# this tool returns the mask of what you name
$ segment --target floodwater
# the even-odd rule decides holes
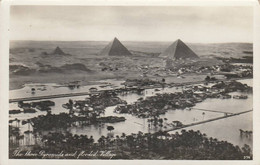
[[[241,66],[253,66],[253,64],[251,63],[231,63],[232,65]]]
[[[252,142],[253,144],[252,138],[240,137],[240,133],[239,129],[250,131],[254,130],[253,129],[253,112],[243,114],[239,115],[210,122],[186,128],[188,129],[199,130],[204,133],[209,137],[211,137],[230,142],[235,145],[243,146],[245,143],[252,147]],[[248,99],[223,99],[225,100],[219,99],[207,99],[203,102],[197,104],[194,108],[206,109],[215,110],[219,111],[226,112],[236,113],[253,109],[253,98],[252,94],[247,94]],[[241,94],[242,93],[234,92],[230,94],[233,95]],[[210,112],[204,112],[206,116]],[[197,111],[201,114],[204,111]],[[217,114],[223,116],[223,114]]]
[[[10,99],[16,98],[33,97],[38,96],[42,96],[58,94],[76,93],[85,92],[89,92],[89,89],[93,87],[98,89],[99,90],[106,90],[119,88],[124,86],[120,84],[124,82],[124,81],[117,80],[111,79],[106,80],[108,81],[97,81],[96,80],[95,85],[81,86],[78,88],[71,89],[64,85],[60,85],[55,83],[42,84],[38,83],[30,84],[25,84],[23,88],[15,90],[11,90],[9,91],[9,95]],[[36,91],[33,93],[31,91],[32,88],[35,88]]]
[[[96,125],[71,127],[66,130],[60,130],[70,132],[74,134],[85,134],[92,137],[96,140],[102,135],[107,136],[108,134],[119,135],[124,134],[138,133],[138,131],[147,132],[153,132],[171,127],[167,124],[175,120],[181,121],[184,124],[188,124],[222,116],[225,114],[221,112],[227,112],[236,113],[252,109],[253,105],[253,98],[252,93],[242,93],[248,95],[248,99],[207,99],[200,103],[197,103],[193,108],[207,109],[219,111],[221,113],[204,111],[194,109],[188,110],[169,110],[166,114],[159,116],[166,119],[163,123],[163,128],[153,126],[149,127],[147,119],[138,118],[129,114],[118,114],[113,112],[115,106],[106,108],[104,116],[122,116],[126,118],[126,122],[112,123],[107,123],[101,126]],[[247,113],[236,116],[194,126],[185,128],[188,129],[199,130],[204,133],[209,137],[217,138],[219,140],[225,140],[241,147],[245,144],[252,146],[252,139],[250,138],[240,136],[239,129],[250,131],[253,129],[253,112]],[[132,93],[125,95],[119,95],[120,98],[126,100],[128,104],[134,103],[137,99],[155,95],[157,93],[168,93],[180,91],[183,89],[174,87],[172,88],[157,88],[160,90],[150,89],[146,89],[142,95],[139,95]],[[69,99],[81,100],[87,97],[85,96],[80,96],[76,97],[60,98],[51,99],[55,102],[55,106],[51,108],[53,114],[58,114],[62,112],[68,112],[68,110],[63,108],[61,104],[67,103]],[[37,111],[37,113],[31,114],[20,114],[10,115],[9,118],[13,119],[17,118],[21,120],[27,119],[41,115],[45,115],[46,112]],[[56,94],[60,92],[60,88],[51,88],[44,91],[39,91],[45,93],[47,91],[52,94]],[[11,91],[13,94],[23,96],[25,89]],[[252,87],[252,79],[248,79],[244,80],[240,80],[240,82],[245,83]],[[27,124],[25,125],[21,125],[21,133],[29,129]],[[10,109],[19,109],[16,103],[10,103]],[[109,125],[113,126],[115,128],[111,133],[105,128]],[[81,92],[89,89],[91,87],[81,87]],[[237,92],[233,92],[232,95],[242,94]],[[118,81],[117,84],[121,84]]]

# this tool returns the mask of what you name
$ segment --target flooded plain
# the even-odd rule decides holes
[[[159,116],[164,119],[163,127],[149,126],[148,118],[140,118],[127,114],[119,114],[114,112],[115,106],[107,107],[103,116],[122,116],[126,118],[127,121],[115,123],[106,123],[102,125],[76,126],[71,127],[66,130],[58,130],[64,132],[70,132],[73,134],[82,134],[92,136],[96,140],[102,135],[106,136],[109,134],[118,135],[136,133],[140,131],[145,133],[150,132],[152,133],[159,130],[170,128],[170,123],[177,120],[182,122],[184,124],[188,124],[201,121],[223,116],[225,112],[235,113],[253,109],[253,98],[252,93],[242,93],[247,95],[248,99],[207,99],[202,102],[198,103],[190,109],[185,109],[169,110],[163,115]],[[217,138],[219,140],[225,140],[241,147],[245,144],[252,146],[252,139],[247,137],[241,137],[239,129],[252,131],[253,127],[253,112],[248,113],[202,124],[185,128],[188,129],[199,130],[204,133],[209,137]],[[30,97],[33,95],[42,96],[50,94],[57,94],[69,92],[86,92],[92,87],[100,88],[98,85],[81,87],[74,90],[69,89],[66,87],[54,87],[58,84],[27,84],[24,88],[10,91],[10,98]],[[153,96],[157,93],[173,93],[183,90],[179,87],[180,88],[174,87],[170,88],[147,89],[141,94],[129,93],[131,94],[122,94],[118,96],[122,99],[126,100],[128,104],[132,104],[140,98],[143,98]],[[55,104],[52,108],[52,114],[58,114],[62,112],[68,112],[68,110],[62,107],[62,104],[67,103],[69,99],[76,100],[83,100],[88,96],[78,96],[76,97],[56,98],[51,100],[55,102]],[[46,114],[46,112],[38,111],[32,114],[26,114],[22,113],[9,115],[9,119],[16,119],[23,120]],[[122,87],[121,81],[111,81],[107,86],[102,88],[113,88]],[[47,89],[43,91],[38,90],[35,94],[31,94],[31,87],[40,88],[40,86]],[[25,136],[27,143],[24,144],[29,144],[33,143],[32,136],[30,135]],[[245,83],[252,87],[252,79],[248,79],[244,80],[240,80],[240,82]],[[20,126],[22,132],[32,128],[27,124]],[[16,109],[20,109],[16,103],[10,103],[10,110]],[[115,130],[111,133],[105,128],[109,125],[114,126]],[[197,109],[206,109],[219,111],[221,112],[210,112]],[[240,95],[242,92],[234,92],[230,95]],[[32,140],[30,143],[28,139]]]

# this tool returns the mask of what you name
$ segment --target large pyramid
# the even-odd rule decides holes
[[[183,42],[179,39],[177,40],[164,51],[160,56],[163,57],[167,57],[171,59],[178,59],[195,58],[199,58],[198,55],[197,55]]]
[[[128,49],[116,38],[114,38],[114,40],[107,45],[101,52],[100,55],[118,56],[130,56],[132,55]]]

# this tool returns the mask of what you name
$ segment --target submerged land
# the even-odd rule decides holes
[[[122,48],[120,52],[129,55],[117,56],[110,56],[100,51],[108,44],[105,49],[111,49],[110,53],[119,53],[106,42],[62,42],[28,41],[12,41],[10,49],[10,90],[16,92],[23,96],[20,92],[24,92],[23,88],[30,84],[29,94],[25,93],[27,100],[23,101],[22,97],[16,97],[14,92],[11,99],[19,98],[10,104],[18,109],[10,109],[9,132],[10,158],[17,159],[21,158],[34,159],[42,158],[73,159],[201,159],[219,160],[252,159],[252,151],[249,145],[238,146],[224,140],[219,140],[213,137],[208,137],[205,133],[189,129],[192,123],[182,123],[180,118],[171,119],[167,116],[170,111],[192,111],[196,105],[209,99],[228,100],[246,100],[253,91],[252,87],[236,80],[253,79],[253,60],[252,43],[194,44],[187,44],[200,58],[176,59],[171,59],[159,56],[171,43],[161,42],[122,42],[128,50]],[[241,111],[229,110],[216,111],[208,109],[201,109],[203,118],[200,122],[193,116],[194,124],[209,120],[218,120],[238,114],[252,112],[252,108]],[[126,133],[117,132],[117,123],[126,123],[123,127],[128,130],[128,115],[143,120],[148,133],[142,131]],[[86,128],[95,127],[96,132],[100,131],[101,137],[93,137],[93,132],[81,134],[74,133],[70,128]],[[63,98],[62,94],[52,93],[59,88],[64,89],[68,87],[71,98],[63,99],[61,103],[53,98]],[[240,128],[240,139],[252,139],[252,130],[244,130]],[[46,91],[57,96],[42,102],[40,93]],[[213,116],[204,121],[204,114],[209,113],[222,113],[222,116]],[[74,153],[64,157],[60,155],[60,151]],[[43,84],[54,83],[52,91]],[[27,150],[35,151],[35,155],[26,154]],[[130,102],[130,96],[134,94],[137,98]],[[92,87],[85,91],[84,87],[94,85],[99,87]],[[105,115],[109,108],[113,108],[112,113]],[[151,97],[146,95],[149,90],[153,90]],[[169,130],[179,130],[180,132],[169,133]],[[73,97],[81,95],[86,97],[83,99]],[[106,83],[112,80],[121,84]],[[43,149],[48,154],[44,157]],[[36,87],[36,83],[44,87]],[[56,111],[56,104],[60,105]],[[28,113],[30,117],[23,116]],[[110,131],[106,134],[102,131]],[[74,92],[81,89],[81,92]]]

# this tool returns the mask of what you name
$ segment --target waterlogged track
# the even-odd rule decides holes
[[[185,125],[177,127],[164,130],[164,131],[168,132],[177,130],[182,129],[184,128],[193,126],[206,123],[222,119],[231,117],[242,114],[247,113],[253,111],[253,109],[251,110],[244,111],[236,113],[235,113],[228,115],[226,115],[224,116],[211,119],[198,122]]]
[[[9,99],[9,103],[23,101],[31,101],[35,100],[50,99],[57,98],[68,97],[81,96],[88,95],[92,94],[89,92],[82,92],[78,93],[74,93],[62,94],[51,95],[43,96],[39,96],[31,97],[23,98]]]
[[[214,112],[219,113],[229,114],[233,114],[234,113],[220,111],[212,110],[207,109],[195,108],[190,108],[192,109],[202,111]]]
[[[103,92],[106,91],[114,91],[112,90],[98,90],[100,91],[90,92],[82,92],[74,93],[58,94],[54,95],[38,96],[31,97],[21,98],[9,99],[9,103],[23,101],[32,101],[36,100],[49,99],[58,98],[71,97],[82,96],[94,94],[98,94]],[[137,88],[132,88],[135,89]]]

